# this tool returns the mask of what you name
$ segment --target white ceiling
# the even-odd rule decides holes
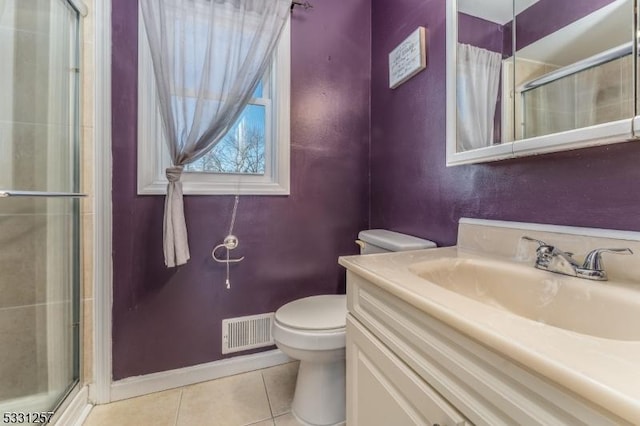
[[[458,11],[469,15],[478,17],[488,21],[494,22],[503,25],[509,22],[513,19],[513,0],[458,0]],[[515,12],[518,14],[540,0],[515,0]]]

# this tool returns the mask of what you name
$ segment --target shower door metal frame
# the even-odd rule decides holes
[[[52,198],[63,198],[70,199],[72,220],[70,224],[70,229],[62,230],[55,226],[47,226],[47,238],[56,241],[70,232],[72,236],[72,244],[66,249],[71,251],[71,275],[67,278],[71,279],[71,352],[70,356],[71,366],[67,363],[66,367],[49,374],[49,387],[55,389],[67,385],[66,390],[55,406],[54,411],[68,398],[79,383],[80,375],[80,329],[81,268],[80,245],[81,228],[79,198],[83,195],[78,193],[80,185],[80,117],[81,99],[80,95],[81,47],[81,18],[87,7],[75,0],[60,0],[75,16],[72,26],[69,40],[60,40],[61,45],[53,45],[49,52],[55,56],[57,48],[64,52],[65,43],[70,43],[69,86],[69,109],[73,132],[69,135],[72,139],[71,151],[63,161],[69,161],[72,166],[72,193],[50,192],[41,193],[25,191],[24,196]],[[65,365],[65,352],[70,349],[65,340],[64,331],[55,325],[61,314],[52,304],[47,311],[47,357],[49,365]],[[53,281],[47,283],[47,291],[54,293],[61,290],[54,277]],[[55,181],[56,175],[51,175],[47,181]],[[47,256],[49,265],[53,267],[51,256]],[[47,157],[56,155],[55,151],[50,151]],[[20,196],[20,193],[14,192],[11,196]],[[55,82],[51,81],[50,88],[55,86]],[[71,383],[66,383],[70,376]],[[60,213],[64,214],[64,207]]]
[[[71,272],[66,289],[70,295],[71,317],[71,334],[66,340],[60,331],[60,309],[55,309],[52,304],[62,303],[64,299],[54,298],[53,303],[47,303],[46,319],[47,341],[48,389],[59,389],[54,406],[46,408],[56,412],[78,388],[80,373],[80,267],[80,242],[81,228],[79,199],[87,195],[78,192],[80,177],[80,110],[81,106],[80,87],[81,17],[86,16],[89,9],[79,0],[59,0],[75,15],[70,25],[69,39],[59,40],[51,39],[51,43],[61,43],[50,47],[50,57],[59,54],[58,48],[69,47],[72,63],[69,69],[72,77],[68,83],[71,129],[69,149],[69,160],[73,169],[71,179],[74,192],[27,191],[8,189],[0,189],[0,198],[45,198],[70,199],[72,204],[70,208],[71,220],[65,227],[71,234],[70,257],[69,264]],[[21,398],[13,402],[6,402],[7,406],[25,412],[46,407],[21,406],[28,400]],[[53,230],[47,225],[47,240],[62,237],[65,231]],[[48,295],[55,292],[59,296],[64,294],[64,290],[53,289],[48,276],[46,287]],[[59,88],[51,80],[49,84],[50,96]],[[62,369],[67,375],[59,371],[58,364],[67,362],[69,369]],[[57,266],[56,261],[47,256],[47,267]],[[47,156],[51,155],[55,147],[49,142]],[[37,403],[38,399],[26,404]],[[65,346],[65,341],[72,344]],[[58,30],[54,26],[52,31]]]

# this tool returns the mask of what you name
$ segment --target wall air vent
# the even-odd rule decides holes
[[[222,320],[222,353],[224,354],[247,350],[262,347],[275,345],[271,331],[274,313],[263,314],[226,319]]]

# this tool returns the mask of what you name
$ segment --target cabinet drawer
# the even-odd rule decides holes
[[[421,425],[462,426],[469,425],[461,414],[360,324],[350,314],[347,319],[347,425],[352,426],[388,426]]]

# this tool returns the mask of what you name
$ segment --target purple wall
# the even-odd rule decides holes
[[[579,2],[572,0],[540,0],[517,15],[516,37],[518,50],[578,20],[611,3],[616,0],[583,0]],[[458,41],[493,51],[502,53],[504,58],[512,56],[512,31],[513,21],[501,25],[473,16],[458,12]]]
[[[438,0],[374,0],[372,8],[371,189],[371,226],[387,228],[435,240],[440,245],[455,245],[458,219],[463,216],[470,217],[632,230],[640,231],[640,193],[634,185],[640,178],[640,143],[628,143],[491,163],[447,168],[445,164],[445,37],[445,2]],[[420,24],[428,28],[428,68],[396,89],[390,90],[387,83],[387,54]]]
[[[344,271],[337,265],[336,257],[357,251],[353,241],[358,231],[370,224],[433,239],[440,245],[455,244],[458,220],[461,216],[634,230],[640,230],[640,195],[633,183],[640,179],[640,144],[629,143],[478,165],[445,168],[445,3],[441,0],[325,0],[314,2],[313,10],[295,12],[292,27],[292,194],[287,197],[241,197],[236,232],[242,242],[237,254],[247,258],[232,269],[232,290],[224,290],[224,268],[212,262],[209,251],[225,237],[233,197],[186,197],[185,205],[193,259],[186,266],[169,270],[164,267],[161,246],[163,196],[136,196],[136,59],[137,3],[132,0],[113,0],[113,150],[114,160],[113,195],[114,294],[113,355],[114,379],[193,365],[220,359],[220,319],[271,311],[286,302],[305,295],[343,291]],[[428,28],[428,68],[393,91],[388,88],[388,53],[420,24]]]
[[[615,0],[540,0],[516,16],[516,36],[517,50],[521,49],[538,40],[582,18],[614,1]]]
[[[468,44],[495,52],[503,53],[504,35],[504,26],[473,16],[462,13],[458,13],[458,43]]]
[[[234,254],[247,256],[242,263],[232,267],[232,290],[225,290],[224,267],[213,262],[210,256],[212,248],[221,242],[228,228],[233,200],[230,196],[185,196],[185,205],[192,259],[187,265],[173,269],[164,268],[161,239],[164,196],[136,196],[137,20],[137,1],[113,0],[113,125],[113,240],[114,281],[113,328],[113,378],[118,379],[213,361],[221,358],[221,319],[273,311],[286,302],[307,295],[344,291],[344,272],[337,264],[337,256],[356,253],[356,233],[368,225],[368,182],[370,62],[370,1],[325,0],[314,2],[314,8],[307,11],[295,10],[292,22],[291,195],[286,197],[263,196],[241,197],[235,230],[241,244]]]

